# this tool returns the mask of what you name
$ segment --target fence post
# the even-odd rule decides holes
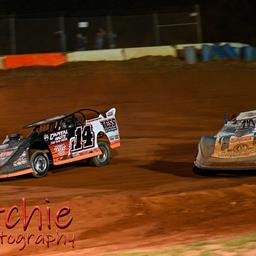
[[[160,45],[160,37],[159,28],[158,15],[159,14],[155,13],[153,15],[153,25],[154,23],[153,27],[155,32],[155,43],[156,45]]]
[[[108,31],[112,31],[112,16],[111,15],[107,15],[106,17],[107,29]]]
[[[195,6],[195,10],[197,14],[196,16],[197,30],[197,39],[198,43],[202,43],[202,35],[201,20],[200,7],[197,3]]]
[[[64,17],[62,16],[60,16],[59,19],[60,36],[60,47],[62,52],[66,52],[66,37],[65,28]]]
[[[15,17],[13,16],[9,16],[9,21],[10,37],[10,44],[11,54],[16,54],[16,36],[15,21]]]

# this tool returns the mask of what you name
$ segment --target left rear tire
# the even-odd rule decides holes
[[[34,177],[38,178],[46,176],[49,168],[49,159],[45,151],[42,151],[38,150],[33,153],[30,160],[33,172],[32,173]]]

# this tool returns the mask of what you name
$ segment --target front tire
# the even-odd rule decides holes
[[[194,165],[193,170],[194,174],[201,176],[213,177],[217,175],[218,174],[216,170],[211,170],[201,169],[195,166]]]
[[[91,161],[94,166],[100,167],[105,166],[109,164],[111,155],[109,145],[105,142],[102,141],[98,142],[98,145],[102,153],[103,154],[93,157]]]
[[[33,176],[38,178],[46,176],[49,168],[49,159],[45,151],[35,151],[32,155],[30,160],[33,172],[32,171]]]

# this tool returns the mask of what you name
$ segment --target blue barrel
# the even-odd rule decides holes
[[[202,60],[203,62],[207,62],[211,60],[212,58],[212,49],[211,45],[203,45],[202,50]]]
[[[226,57],[231,59],[235,59],[239,58],[239,54],[237,52],[234,47],[232,47],[228,44],[226,44],[222,46],[226,54]]]
[[[217,44],[213,44],[212,49],[213,59],[217,60],[221,60],[226,58],[226,56],[227,58],[226,53],[224,49],[220,44],[216,43]]]
[[[241,58],[242,53],[241,48],[235,47],[234,49],[239,59],[240,58]]]
[[[188,47],[186,47],[184,48],[185,60],[188,64],[195,64],[197,61],[197,56],[196,49],[194,47],[190,46]]]
[[[243,47],[243,60],[247,61],[251,61],[254,60],[254,48],[251,46],[247,46]]]

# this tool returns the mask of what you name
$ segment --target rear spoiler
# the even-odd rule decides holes
[[[116,108],[112,108],[103,114],[106,114],[102,116],[106,117],[110,117],[113,116],[114,117],[116,113]]]

